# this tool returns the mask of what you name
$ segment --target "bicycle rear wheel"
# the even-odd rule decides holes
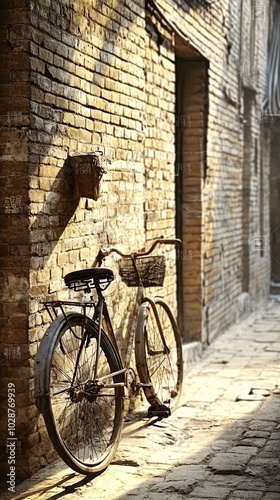
[[[181,392],[183,376],[183,366],[182,345],[180,336],[176,322],[170,309],[163,299],[159,298],[155,298],[154,303],[158,315],[159,325],[152,306],[150,302],[146,301],[140,306],[137,325],[135,349],[137,368],[140,380],[144,384],[151,384],[143,388],[147,399],[150,404],[154,406],[167,405],[170,409],[174,409],[178,404]],[[160,331],[161,327],[164,338],[164,343]]]
[[[43,396],[37,399],[36,403],[43,415],[50,438],[56,450],[65,463],[74,470],[85,475],[102,471],[108,466],[116,451],[120,439],[123,421],[123,387],[114,384],[123,382],[123,374],[109,375],[122,369],[119,357],[106,333],[102,329],[99,356],[97,378],[93,380],[96,356],[98,329],[97,324],[92,320],[78,313],[66,313],[66,319],[62,316],[58,317],[52,324],[46,333],[40,345],[37,358],[41,364],[40,371],[43,378]]]

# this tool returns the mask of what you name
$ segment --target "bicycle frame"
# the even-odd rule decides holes
[[[144,297],[143,288],[139,285],[137,292],[132,321],[125,356],[124,363],[122,363],[121,357],[109,313],[106,302],[101,290],[97,288],[98,298],[98,337],[96,355],[94,378],[98,383],[104,381],[108,378],[111,378],[122,373],[127,374],[130,367],[130,363],[133,349],[136,329],[137,317],[140,305]],[[96,377],[98,370],[99,349],[101,336],[101,328],[104,324],[106,333],[114,346],[122,364],[125,365],[123,369],[116,372],[113,372],[98,379]],[[129,384],[128,377],[125,377],[125,383],[104,384],[104,387],[112,388],[121,386],[129,388]]]
[[[145,295],[145,287],[162,286],[165,269],[165,259],[161,255],[142,260],[142,255],[148,255],[159,243],[180,244],[180,240],[165,240],[161,238],[155,241],[148,251],[126,255],[114,248],[100,250],[93,269],[83,269],[66,274],[63,281],[72,291],[85,293],[83,301],[57,300],[44,302],[52,321],[42,339],[34,361],[34,388],[35,404],[42,415],[52,444],[64,462],[74,470],[85,475],[102,472],[111,462],[117,450],[120,441],[126,406],[124,401],[129,402],[128,411],[134,412],[137,396],[142,389],[149,405],[147,413],[148,418],[166,419],[178,404],[182,386],[183,360],[181,338],[175,319],[167,303],[160,297],[150,298]],[[104,292],[115,277],[111,267],[98,269],[106,256],[113,251],[132,260],[132,264],[127,260],[120,263],[120,278],[129,286],[135,287],[131,299],[134,303],[129,315],[125,338],[125,353],[118,345],[107,306]],[[130,367],[133,349],[133,361]]]
[[[107,306],[105,298],[99,285],[96,286],[98,300],[97,304],[92,300],[85,303],[66,301],[60,301],[46,302],[45,305],[50,316],[53,322],[56,313],[55,308],[59,307],[69,325],[69,328],[72,330],[62,305],[77,305],[83,308],[84,324],[86,324],[86,307],[94,307],[94,313],[92,319],[94,320],[98,319],[98,331],[96,357],[93,378],[96,382],[101,383],[107,379],[125,373],[125,381],[112,384],[102,384],[104,388],[125,387],[128,389],[130,385],[127,375],[130,368],[130,363],[133,350],[137,325],[137,320],[139,309],[142,303],[147,302],[153,309],[163,346],[162,353],[169,353],[162,328],[154,301],[145,295],[143,286],[139,282],[134,306],[124,361],[121,358],[119,349]],[[123,368],[116,372],[111,373],[98,379],[97,376],[101,335],[101,331],[103,324],[105,331],[113,345],[119,358],[119,360]],[[149,255],[157,245],[162,243],[169,244],[181,245],[181,241],[177,239],[165,239],[158,238],[153,244],[149,250],[145,252],[128,254],[124,254],[117,249],[113,247],[109,249],[100,249],[92,267],[101,267],[102,262],[106,256],[113,252],[117,253],[123,257],[129,257],[134,258],[137,256]],[[74,385],[76,372],[75,370],[71,385]],[[52,309],[54,316],[51,313],[50,309]],[[149,344],[147,348],[149,352]]]
[[[117,375],[119,373],[127,373],[130,367],[130,363],[133,349],[137,324],[137,319],[140,306],[143,302],[148,302],[153,309],[163,346],[163,353],[169,353],[170,351],[166,343],[156,307],[154,301],[146,296],[145,295],[143,286],[139,283],[133,311],[132,315],[132,319],[124,361],[124,369],[117,373],[112,373],[111,376]],[[93,266],[101,267],[102,262],[106,256],[113,252],[117,253],[123,257],[131,257],[132,259],[139,255],[143,256],[151,253],[157,245],[162,243],[169,244],[182,245],[181,240],[177,239],[165,239],[158,238],[153,244],[149,250],[145,252],[128,254],[124,254],[117,249],[113,247],[109,249],[100,249]],[[98,300],[102,305],[101,314],[99,314],[99,343],[100,341],[102,319],[105,325],[105,330],[111,341],[116,349],[121,361],[122,361],[110,317],[105,300],[100,289],[97,289],[98,296]],[[95,367],[97,373],[98,363],[98,349]],[[124,385],[128,388],[129,384],[126,376],[126,382]],[[112,385],[109,387],[115,387],[120,384]],[[149,351],[149,346],[146,347]]]

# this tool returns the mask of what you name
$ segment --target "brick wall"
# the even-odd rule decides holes
[[[0,117],[1,123],[0,160],[0,223],[1,229],[0,252],[0,283],[1,302],[0,317],[1,321],[0,334],[0,375],[1,381],[0,456],[7,467],[6,443],[8,428],[7,410],[8,398],[8,383],[14,383],[16,388],[17,414],[17,435],[23,435],[24,423],[28,418],[28,410],[30,402],[29,391],[28,313],[29,275],[30,258],[29,253],[28,181],[28,133],[30,121],[29,111],[30,89],[29,81],[30,75],[30,63],[28,51],[29,31],[29,14],[26,1],[19,0],[12,2],[0,2],[0,30],[1,34],[0,57]],[[1,466],[1,473],[5,472]]]
[[[32,225],[31,290],[30,332],[32,355],[36,352],[37,342],[42,336],[47,326],[40,299],[68,296],[68,292],[64,290],[62,276],[75,269],[91,267],[100,245],[117,245],[126,250],[137,248],[145,243],[144,226],[144,166],[143,162],[145,93],[144,63],[145,57],[144,30],[144,11],[137,2],[113,5],[109,2],[97,5],[94,9],[86,2],[79,3],[51,2],[47,4],[34,2],[32,6],[31,25],[31,93],[32,133],[30,144],[30,179],[32,183],[31,200]],[[106,173],[102,182],[102,194],[98,201],[77,199],[70,182],[67,161],[68,154],[89,152],[98,149],[104,152]],[[134,296],[134,290],[128,292],[125,286],[118,281],[108,289],[108,303],[113,313],[113,319],[120,339],[125,336],[127,322],[123,322],[123,313],[129,309]],[[46,435],[41,418],[37,429],[38,414],[34,407],[34,426],[32,430],[32,437],[39,431],[42,436]],[[38,449],[42,465],[51,458],[50,446],[43,451]],[[105,262],[116,270],[114,260],[110,258]],[[38,457],[34,456],[31,468],[35,468]]]
[[[249,312],[256,308],[260,298],[267,295],[269,288],[269,270],[270,266],[268,221],[269,217],[269,187],[268,183],[269,165],[269,145],[268,136],[264,131],[260,117],[265,90],[268,30],[269,22],[269,4],[259,4],[247,0],[243,2],[242,17],[238,2],[223,2],[222,6],[215,3],[204,9],[200,3],[182,4],[175,12],[168,2],[161,2],[162,9],[187,37],[185,58],[191,60],[190,51],[195,51],[209,61],[208,82],[208,110],[207,153],[204,165],[206,176],[202,186],[202,219],[201,244],[203,289],[198,300],[202,300],[202,339],[209,341],[233,322],[249,307]],[[242,210],[242,197],[245,192],[242,177],[243,173],[244,151],[250,147],[244,137],[244,88],[252,88],[254,99],[252,110],[252,143],[254,147],[249,164],[244,166],[250,173],[249,215]],[[245,269],[243,257],[245,251],[241,241],[245,241],[250,265],[247,301],[245,305],[238,300],[246,289],[242,279]],[[190,221],[188,215],[182,222],[182,230],[190,240],[194,227],[199,233],[200,219]],[[194,318],[193,313],[191,319],[186,317],[184,329],[187,338],[201,338],[195,327],[187,327]],[[188,309],[193,312],[190,285],[183,290],[187,297],[184,315]],[[196,264],[195,259],[185,266],[185,283]],[[195,132],[190,128],[186,143]],[[264,249],[255,248],[255,242],[260,242]],[[186,194],[187,204],[191,202],[191,197]],[[195,83],[190,80],[189,87],[194,87]]]
[[[24,327],[18,340],[21,351],[30,355],[30,368],[26,368],[24,389],[16,383],[17,393],[24,393],[26,397],[17,396],[17,429],[21,437],[21,451],[17,463],[17,478],[24,477],[54,457],[44,426],[43,421],[34,405],[33,378],[33,359],[40,341],[50,321],[42,305],[43,300],[74,297],[64,288],[63,276],[70,271],[92,265],[100,245],[118,245],[124,250],[136,249],[160,235],[174,236],[174,140],[172,130],[174,123],[174,88],[170,88],[170,81],[174,78],[170,40],[163,48],[160,63],[156,58],[158,49],[145,30],[145,12],[142,2],[128,2],[113,6],[103,3],[93,8],[86,2],[50,2],[30,2],[28,40],[30,54],[26,88],[29,94],[27,102],[30,123],[25,145],[26,159],[24,176],[25,196],[29,195],[28,218],[26,213],[26,235],[28,239],[26,273],[30,288],[25,287]],[[72,152],[90,152],[97,149],[104,152],[104,166],[107,172],[102,181],[102,194],[98,201],[80,199],[76,196],[67,159]],[[124,312],[131,309],[136,290],[126,288],[118,278],[106,293],[120,343],[124,351],[127,321],[123,321]],[[175,254],[169,259],[166,280],[167,292],[175,306],[174,272]],[[106,264],[118,269],[113,257],[107,259]],[[163,188],[165,193],[165,200],[154,194]],[[11,345],[16,340],[11,336]],[[24,241],[19,233],[20,242]]]
[[[184,115],[190,115],[190,126],[185,129],[186,163],[191,163],[192,173],[183,172],[182,232],[186,251],[192,251],[192,259],[186,259],[183,265],[182,288],[178,291],[185,299],[184,335],[187,340],[198,339],[206,342],[233,322],[239,314],[238,298],[243,291],[242,274],[243,244],[246,239],[250,269],[248,291],[253,302],[266,292],[268,284],[269,252],[256,252],[250,243],[251,238],[268,237],[268,156],[265,136],[262,145],[262,165],[259,145],[257,160],[250,151],[250,219],[244,219],[242,210],[243,180],[243,86],[253,83],[260,91],[252,110],[252,144],[260,140],[261,128],[257,116],[264,89],[268,6],[264,10],[264,21],[255,25],[257,75],[249,74],[247,84],[240,76],[240,38],[244,37],[243,46],[248,46],[250,22],[244,22],[241,37],[239,2],[225,2],[206,7],[204,2],[177,2],[177,8],[164,0],[159,1],[161,10],[189,38],[189,45],[173,34],[168,24],[150,11],[145,13],[144,1],[128,0],[117,3],[68,0],[31,0],[26,2],[1,3],[1,145],[6,145],[1,154],[1,176],[3,180],[1,195],[1,265],[3,298],[1,348],[6,354],[3,371],[4,381],[15,381],[17,396],[17,431],[23,446],[17,464],[18,478],[27,476],[54,457],[42,420],[34,406],[33,357],[49,322],[42,305],[42,300],[74,297],[64,288],[63,277],[67,272],[92,265],[100,245],[119,245],[123,250],[140,248],[159,235],[171,236],[175,235],[176,119],[176,58],[178,54],[190,61],[197,56],[205,62],[203,70],[197,70],[194,61],[187,88],[189,92]],[[102,194],[98,201],[79,199],[75,193],[68,162],[69,154],[90,152],[98,149],[104,151],[106,173],[102,181]],[[123,349],[127,321],[123,322],[123,312],[131,309],[135,294],[117,279],[107,292],[118,336]],[[169,250],[164,294],[176,310],[175,268],[177,264],[174,251]],[[190,144],[197,144],[198,150],[204,140],[206,147],[198,164],[190,153]],[[250,19],[250,1],[244,0],[244,19]],[[105,263],[117,270],[116,258],[110,257]],[[195,214],[187,210],[198,200],[199,208]],[[250,60],[246,50],[241,63]],[[6,439],[5,422],[0,431]],[[208,127],[207,136],[202,135],[206,123]],[[202,104],[194,106],[196,96]]]
[[[175,199],[174,167],[175,157],[175,138],[174,134],[175,118],[175,82],[174,63],[175,59],[173,38],[170,34],[148,10],[146,15],[145,56],[145,92],[146,96],[144,156],[145,174],[144,186],[145,198],[144,215],[145,219],[144,226],[147,240],[152,242],[157,236],[174,237],[175,233],[175,219],[174,215]],[[164,252],[167,258],[167,266],[164,296],[176,311],[175,297],[174,278],[176,272],[176,254],[173,248],[165,247]]]
[[[253,298],[266,297],[269,291],[270,261],[269,206],[270,137],[269,132],[265,127],[262,119],[263,113],[262,109],[266,85],[266,73],[262,62],[267,59],[267,49],[268,45],[270,9],[268,4],[259,4],[253,1],[244,3],[244,19],[248,19],[244,30],[247,34],[246,43],[243,44],[241,54],[241,67],[240,76],[243,87],[242,93],[243,97],[242,109],[244,118],[243,135],[244,144],[243,169],[243,253],[246,257],[243,263],[243,277],[247,274],[243,287],[243,291],[248,292],[251,298],[251,310],[257,308]]]

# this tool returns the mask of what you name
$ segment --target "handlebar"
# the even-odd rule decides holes
[[[125,254],[116,248],[115,247],[101,248],[99,251],[99,256],[101,260],[105,257],[114,252],[118,254],[122,257],[125,258],[133,256],[135,257],[140,256],[145,256],[150,254],[155,248],[157,246],[161,244],[179,245],[181,248],[182,244],[181,240],[176,238],[172,239],[166,239],[162,237],[156,239],[148,250],[143,252],[133,252],[129,254]]]

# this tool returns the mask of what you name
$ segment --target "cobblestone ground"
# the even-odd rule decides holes
[[[280,389],[280,304],[273,303],[265,311],[263,315],[235,326],[215,341],[205,352],[202,359],[187,371],[181,407],[168,420],[152,425],[142,416],[125,426],[118,454],[107,470],[97,478],[89,480],[75,473],[60,461],[44,469],[17,487],[14,499],[58,499],[64,496],[68,499],[129,500],[182,500],[187,498],[197,500],[280,500]],[[4,493],[1,498],[12,498]]]

